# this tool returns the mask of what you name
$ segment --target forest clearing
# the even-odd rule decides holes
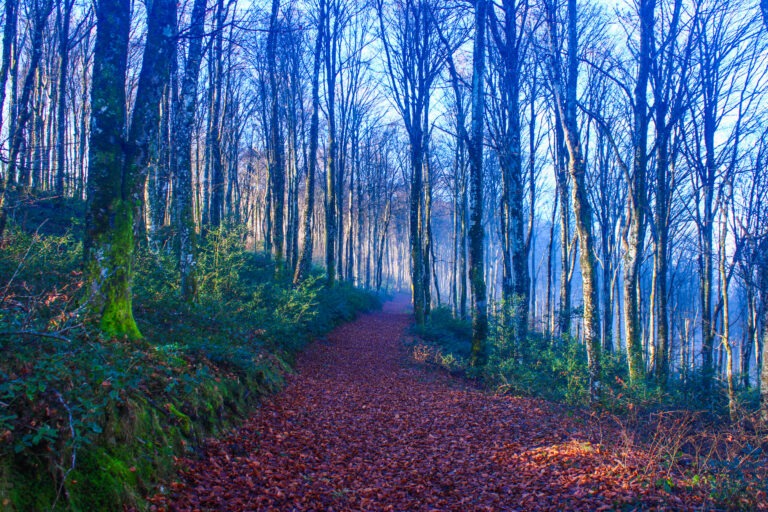
[[[768,0],[17,0],[0,3],[0,508],[7,511],[201,509],[465,510],[630,509],[757,510],[768,502]]]

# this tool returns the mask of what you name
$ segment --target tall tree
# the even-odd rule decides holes
[[[176,33],[176,0],[153,0],[147,15],[147,35],[141,69],[139,76],[126,147],[124,178],[126,188],[123,194],[129,194],[135,210],[135,218],[139,218],[144,205],[145,186],[150,169],[163,165],[159,146],[161,123],[161,106],[163,95],[170,83],[171,59],[175,57]]]
[[[675,165],[679,144],[673,146],[673,134],[685,112],[685,99],[687,95],[692,42],[689,30],[687,37],[683,31],[684,21],[682,0],[672,0],[662,6],[658,32],[659,36],[652,40],[654,46],[649,78],[654,101],[653,116],[655,131],[656,161],[656,188],[652,234],[654,238],[655,247],[654,251],[656,308],[656,333],[657,347],[655,351],[654,371],[657,384],[666,387],[669,373],[669,356],[671,340],[668,299],[669,249],[670,217],[673,189],[675,182]]]
[[[209,178],[209,188],[210,196],[207,222],[214,228],[219,228],[224,220],[224,201],[225,183],[222,156],[222,113],[224,78],[224,33],[229,4],[225,5],[224,0],[217,0],[215,14],[215,31],[213,36],[211,57],[209,61],[210,77],[210,96],[208,126],[206,149],[208,153],[208,161],[207,170]]]
[[[126,0],[99,0],[96,8],[97,30],[94,54],[91,102],[91,132],[89,145],[88,194],[85,239],[85,266],[88,294],[87,304],[90,312],[97,320],[102,331],[111,336],[141,337],[133,316],[131,287],[134,243],[133,222],[134,206],[124,180],[126,96],[125,89],[130,22],[130,2]]]
[[[188,35],[189,41],[178,105],[174,110],[174,118],[173,123],[178,139],[173,166],[175,179],[174,184],[173,209],[176,223],[178,227],[178,258],[181,277],[181,296],[188,301],[194,300],[197,288],[194,272],[195,266],[195,220],[193,200],[192,161],[192,140],[197,102],[197,90],[200,70],[203,54],[203,42],[207,0],[195,0],[192,10]]]
[[[148,166],[157,158],[156,142],[160,119],[159,102],[169,79],[171,57],[174,53],[176,18],[176,3],[172,0],[155,0],[148,14],[148,33],[128,136],[124,137],[126,99],[125,90],[130,9],[122,0],[105,0],[98,5],[97,41],[95,46],[90,150],[89,157],[88,206],[86,218],[86,273],[90,286],[88,305],[91,314],[99,318],[99,325],[106,334],[113,336],[142,337],[133,318],[131,285],[133,276],[134,220],[142,205]]]
[[[337,118],[337,87],[341,64],[340,48],[343,32],[348,20],[346,6],[342,4],[342,0],[328,0],[325,16],[324,37],[323,42],[326,102],[326,109],[328,125],[328,140],[326,153],[325,198],[325,260],[328,284],[333,285],[337,278],[337,251],[340,237],[338,220],[339,216],[339,205],[341,192],[339,182],[339,158],[344,148],[340,148]]]
[[[761,412],[764,421],[768,421],[768,359],[766,356],[766,348],[768,348],[768,300],[765,299],[768,297],[768,235],[763,234],[758,251],[759,256],[758,263],[759,286],[763,299],[761,313],[760,317],[762,322],[761,342],[763,349],[763,358],[761,371],[759,380],[761,396]]]
[[[272,203],[272,241],[271,245],[274,257],[279,267],[283,264],[283,260],[285,256],[284,214],[285,206],[285,173],[284,143],[280,118],[280,94],[278,88],[277,65],[277,46],[279,39],[278,17],[280,10],[280,0],[272,0],[270,19],[266,50],[270,93],[270,104],[268,158],[270,195]]]
[[[323,44],[323,35],[325,23],[325,0],[319,0],[317,30],[313,55],[313,68],[311,80],[311,93],[312,109],[309,136],[309,149],[307,167],[306,202],[303,224],[303,235],[304,243],[301,255],[296,271],[294,282],[299,282],[308,276],[311,267],[313,247],[312,230],[312,220],[314,212],[315,179],[317,168],[319,129],[319,112],[320,106],[319,83]]]
[[[59,4],[61,23],[59,29],[59,70],[57,112],[56,119],[57,124],[56,147],[56,156],[57,160],[56,171],[55,192],[60,195],[64,195],[65,169],[66,165],[67,91],[66,87],[69,79],[70,31],[70,27],[74,0],[63,0],[63,6]]]
[[[503,262],[502,295],[505,305],[505,320],[511,326],[514,337],[522,343],[526,338],[527,333],[530,299],[530,284],[525,235],[525,218],[524,205],[525,179],[522,160],[520,91],[526,38],[523,31],[528,12],[527,0],[503,0],[501,7],[503,18],[499,19],[494,8],[490,9],[491,22],[490,26],[497,53],[499,106],[493,112],[491,125],[501,169],[502,185],[500,218]]]
[[[648,208],[647,188],[648,144],[648,131],[649,121],[647,92],[651,62],[651,52],[654,24],[655,0],[640,0],[638,13],[640,29],[640,43],[637,55],[638,66],[633,99],[633,162],[630,180],[626,215],[627,221],[622,232],[622,243],[624,247],[624,312],[625,332],[630,381],[637,382],[644,378],[645,370],[643,357],[640,322],[640,302],[641,298],[639,277],[645,243],[646,215]]]
[[[592,403],[597,402],[599,395],[601,366],[600,357],[600,331],[599,312],[597,300],[597,281],[592,223],[592,210],[585,185],[586,165],[582,151],[577,116],[578,41],[577,24],[577,9],[576,0],[568,0],[567,35],[567,67],[563,78],[563,65],[560,50],[556,3],[550,1],[544,6],[550,46],[548,65],[556,107],[559,113],[569,157],[568,169],[572,183],[573,205],[580,248],[580,268],[582,277],[584,340],[587,349],[589,382],[589,396]]]
[[[3,124],[5,117],[5,103],[7,84],[12,62],[13,53],[13,49],[15,45],[18,21],[18,0],[6,0],[5,4],[2,49],[2,62],[0,62],[0,133],[2,132]],[[2,239],[7,221],[7,214],[5,204],[5,200],[6,190],[10,180],[7,167],[0,177],[0,239]]]
[[[470,161],[470,212],[469,248],[470,282],[474,305],[471,355],[474,366],[482,366],[486,363],[487,353],[486,341],[488,328],[487,305],[487,294],[484,267],[483,187],[483,154],[485,105],[484,98],[486,27],[488,3],[486,0],[476,0],[475,5],[475,33],[473,55],[472,93],[471,97],[472,113],[472,134],[468,145]]]

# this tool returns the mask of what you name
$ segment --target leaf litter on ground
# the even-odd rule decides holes
[[[561,510],[699,510],[713,508],[705,491],[676,484],[662,467],[648,467],[648,457],[640,451],[629,453],[612,432],[596,434],[578,415],[569,414],[560,406],[539,399],[493,395],[474,388],[457,378],[408,362],[401,342],[411,321],[405,298],[386,303],[382,311],[366,315],[333,331],[324,343],[314,343],[298,359],[296,372],[282,392],[268,399],[242,427],[221,439],[207,442],[202,457],[179,460],[180,474],[167,493],[150,498],[152,511],[229,510],[233,511],[354,510],[432,511]]]

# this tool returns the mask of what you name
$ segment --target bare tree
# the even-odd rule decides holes
[[[473,311],[472,362],[475,366],[482,366],[486,363],[487,353],[486,341],[488,328],[487,305],[487,295],[484,268],[484,250],[485,236],[483,222],[483,156],[485,105],[484,98],[486,29],[488,2],[484,0],[477,0],[475,4],[475,33],[473,51],[473,64],[471,101],[472,115],[471,136],[468,142],[468,148],[470,163],[470,208],[469,253],[470,282],[474,305]],[[524,323],[528,317],[523,317]]]
[[[580,247],[580,268],[582,277],[584,338],[587,351],[589,379],[589,392],[590,402],[595,403],[599,398],[601,358],[599,310],[597,300],[597,282],[592,225],[592,210],[585,184],[586,167],[583,155],[577,121],[577,103],[576,98],[578,70],[577,47],[578,43],[577,28],[577,11],[576,0],[568,0],[567,37],[567,68],[563,68],[562,57],[560,53],[559,28],[556,17],[557,10],[555,2],[546,2],[545,13],[550,46],[548,65],[557,110],[560,116],[569,158],[568,169],[573,185],[573,204]]]
[[[187,31],[188,47],[179,97],[179,103],[174,110],[173,126],[177,137],[177,144],[173,166],[174,181],[173,210],[178,231],[178,258],[181,277],[180,289],[182,297],[187,301],[192,301],[196,297],[197,287],[194,273],[195,267],[195,237],[196,233],[193,194],[192,163],[192,141],[197,105],[197,92],[200,69],[203,55],[203,45],[207,0],[195,0],[191,14],[190,25]]]
[[[61,11],[61,25],[59,29],[59,51],[60,65],[58,86],[57,119],[57,145],[56,149],[57,157],[55,190],[60,195],[64,195],[64,190],[66,160],[67,96],[66,86],[69,78],[70,28],[74,0],[63,0],[63,5],[57,6]]]
[[[323,38],[325,23],[326,10],[325,0],[319,0],[317,19],[317,29],[313,57],[313,65],[311,91],[312,110],[310,123],[309,140],[309,148],[307,168],[306,202],[303,226],[303,232],[304,244],[293,282],[299,282],[307,277],[311,267],[313,247],[312,232],[312,221],[314,210],[315,178],[317,171],[317,161],[319,130],[319,117],[320,101],[319,88],[320,68],[322,60]]]
[[[505,0],[501,4],[502,19],[497,15],[495,6],[490,9],[490,26],[496,50],[498,81],[498,107],[490,109],[490,126],[501,169],[502,187],[500,221],[500,230],[502,241],[503,268],[502,289],[506,320],[512,328],[513,336],[522,343],[527,337],[527,332],[530,301],[530,282],[525,231],[524,195],[525,191],[521,139],[521,115],[520,96],[527,37],[524,28],[529,10],[527,1]],[[535,176],[531,182],[535,185]]]

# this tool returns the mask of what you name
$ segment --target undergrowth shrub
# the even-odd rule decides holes
[[[412,342],[411,350],[413,358],[418,362],[436,365],[452,373],[459,373],[466,372],[469,367],[469,360],[471,353],[471,342],[472,327],[470,321],[454,318],[450,309],[446,307],[439,307],[432,310],[425,323],[421,326],[415,325],[411,330],[418,338]]]
[[[3,510],[116,510],[126,506],[143,508],[142,496],[156,492],[155,484],[173,470],[173,457],[190,451],[205,438],[235,424],[255,406],[262,395],[278,390],[295,354],[309,341],[363,310],[378,307],[377,297],[346,285],[326,290],[321,274],[316,274],[295,288],[267,256],[246,251],[241,230],[214,230],[201,240],[198,263],[199,293],[196,303],[188,304],[178,298],[178,271],[170,245],[141,247],[135,259],[134,312],[144,339],[137,341],[104,338],[85,323],[80,305],[85,293],[79,268],[83,246],[68,232],[61,235],[30,234],[10,224],[0,256],[0,386],[0,500]]]

